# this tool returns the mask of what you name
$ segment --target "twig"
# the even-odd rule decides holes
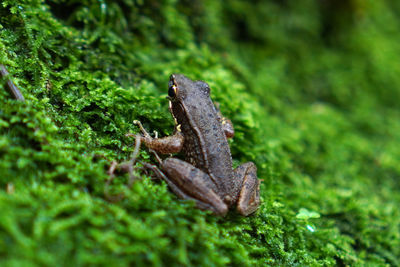
[[[18,87],[14,84],[10,78],[8,78],[9,74],[4,65],[0,64],[0,74],[5,78],[7,78],[7,83],[9,91],[13,96],[16,99],[21,101],[25,101],[25,99]]]
[[[108,171],[109,177],[110,177],[105,184],[104,193],[107,199],[113,202],[119,201],[123,199],[125,194],[121,193],[117,195],[111,195],[109,192],[109,188],[111,183],[114,179],[115,177],[114,173],[116,169],[119,169],[123,171],[128,172],[129,178],[127,185],[129,189],[138,178],[134,174],[134,170],[133,165],[135,164],[139,151],[141,143],[141,139],[140,135],[136,135],[135,142],[135,147],[133,152],[132,152],[130,160],[126,162],[119,164],[115,161],[112,162],[110,167]]]

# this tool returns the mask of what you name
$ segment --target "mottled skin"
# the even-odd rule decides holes
[[[150,148],[157,152],[164,153],[172,153],[183,152],[185,161],[175,158],[168,158],[161,162],[161,170],[151,167],[155,172],[166,181],[174,193],[185,199],[193,199],[199,208],[211,210],[218,215],[225,215],[229,208],[236,206],[237,211],[242,215],[246,216],[254,212],[260,204],[259,195],[259,183],[256,173],[256,166],[251,162],[245,163],[233,170],[232,161],[229,145],[226,139],[233,137],[234,133],[232,123],[223,117],[214,105],[210,97],[210,89],[207,83],[200,81],[193,81],[183,75],[173,74],[170,79],[168,93],[170,101],[170,110],[176,122],[174,135],[162,138],[153,138],[141,127],[144,134],[142,141]]]

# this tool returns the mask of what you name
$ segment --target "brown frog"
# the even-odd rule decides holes
[[[152,138],[137,121],[144,135],[141,139],[149,149],[165,154],[183,152],[186,161],[175,158],[167,158],[160,163],[161,171],[157,168],[152,168],[161,178],[165,180],[173,192],[181,198],[194,200],[199,208],[212,211],[218,215],[225,215],[231,207],[236,206],[237,211],[242,215],[246,216],[256,211],[260,204],[259,191],[259,182],[256,172],[256,167],[253,162],[244,163],[233,170],[231,154],[227,139],[233,137],[234,131],[231,121],[223,117],[220,112],[214,105],[210,97],[210,88],[208,84],[202,81],[193,81],[182,74],[174,74],[170,77],[168,93],[170,111],[176,123],[174,135],[161,138]]]

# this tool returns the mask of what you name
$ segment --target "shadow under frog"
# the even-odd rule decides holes
[[[173,192],[181,198],[194,200],[199,208],[212,211],[216,214],[224,216],[230,208],[235,207],[241,215],[246,216],[256,211],[260,204],[259,189],[259,183],[256,166],[252,162],[244,163],[233,170],[231,154],[227,138],[232,138],[234,134],[233,126],[230,120],[226,119],[214,105],[210,97],[210,89],[208,84],[202,81],[193,81],[182,74],[174,74],[170,77],[168,93],[170,104],[170,111],[176,122],[174,135],[161,138],[152,138],[137,121],[144,135],[139,138],[149,148],[160,153],[166,154],[183,152],[185,161],[175,158],[168,158],[162,161],[160,165],[161,170],[153,166],[154,170],[158,176],[165,180]]]

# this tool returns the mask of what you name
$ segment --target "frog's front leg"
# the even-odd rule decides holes
[[[161,178],[166,181],[170,188],[179,198],[194,200],[200,209],[213,211],[215,214],[223,216],[228,212],[228,207],[219,196],[217,193],[217,188],[211,179],[209,175],[205,173],[201,170],[186,162],[175,158],[168,158],[161,163],[161,171],[156,167],[151,165],[145,166],[150,168]]]
[[[229,138],[233,138],[234,136],[234,130],[232,122],[228,119],[224,117],[222,117],[221,120],[222,128],[224,131],[226,137]]]
[[[233,138],[234,136],[234,128],[232,122],[227,118],[223,116],[220,110],[220,106],[218,102],[217,103],[216,101],[215,106],[218,116],[218,118],[221,123],[222,128],[225,134],[226,138]]]
[[[254,163],[248,162],[237,167],[234,171],[237,180],[242,181],[237,202],[237,210],[241,215],[247,216],[256,211],[260,204],[259,187],[259,181],[257,177],[257,169]]]
[[[161,138],[152,138],[144,128],[140,122],[138,121],[134,121],[134,123],[138,125],[140,128],[143,134],[143,136],[141,136],[141,141],[145,143],[145,144],[148,148],[160,153],[165,154],[176,153],[180,152],[183,146],[184,138],[182,134],[179,130],[179,128],[175,131],[174,135]]]

